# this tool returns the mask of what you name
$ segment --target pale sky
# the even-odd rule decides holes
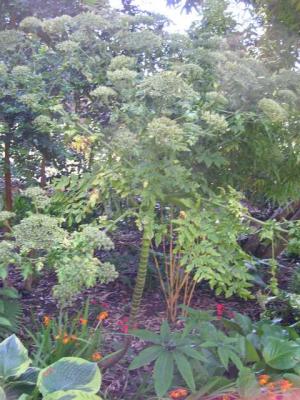
[[[198,13],[192,13],[188,15],[185,12],[181,13],[181,8],[176,8],[166,7],[166,0],[135,0],[133,5],[137,5],[141,9],[158,13],[166,16],[173,22],[168,29],[169,31],[174,32],[183,32],[188,29],[190,25],[193,20],[199,19]],[[110,0],[111,6],[115,8],[122,8],[121,0]]]
[[[173,22],[168,28],[168,31],[173,32],[177,32],[184,33],[189,27],[191,23],[195,20],[199,19],[199,14],[195,11],[187,15],[185,12],[181,12],[181,8],[167,7],[165,0],[135,0],[133,3],[141,9],[165,15],[169,19]],[[250,23],[252,19],[250,13],[242,4],[238,5],[233,2],[229,8],[236,20],[240,22],[240,24],[243,28]],[[110,0],[110,2],[112,7],[121,9],[122,7],[121,0]]]

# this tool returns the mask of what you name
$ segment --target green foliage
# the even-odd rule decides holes
[[[128,368],[135,369],[154,362],[153,371],[154,385],[157,395],[163,396],[171,385],[178,386],[182,385],[182,380],[198,397],[210,394],[218,389],[218,379],[220,387],[229,389],[233,387],[243,396],[253,396],[261,393],[257,379],[258,374],[267,374],[276,379],[287,377],[286,373],[291,373],[294,379],[298,379],[298,368],[300,356],[299,336],[296,329],[280,325],[268,320],[252,322],[250,318],[237,313],[232,319],[215,318],[209,313],[187,308],[188,315],[185,321],[185,328],[181,331],[171,332],[166,322],[163,323],[159,334],[146,330],[133,331],[132,334],[151,344],[139,353]],[[228,380],[220,377],[229,376]]]
[[[18,300],[19,296],[18,292],[13,288],[6,287],[2,287],[0,290],[0,337],[5,338],[8,333],[16,332],[19,327],[19,322],[22,310],[21,306]]]
[[[88,398],[92,400],[101,399],[96,395],[99,390],[101,383],[101,374],[96,364],[84,360],[76,357],[65,357],[54,363],[42,370],[29,368],[31,362],[26,349],[17,337],[14,335],[9,337],[0,344],[0,380],[2,393],[12,393],[19,396],[23,395],[29,400],[36,399],[40,392],[45,399],[62,399],[69,395],[79,399]]]
[[[89,288],[95,285],[97,281],[104,283],[108,283],[116,279],[118,275],[113,265],[108,262],[101,262],[94,254],[94,250],[111,250],[114,245],[104,232],[99,231],[98,227],[86,226],[79,232],[73,232],[64,242],[56,244],[49,256],[49,262],[55,269],[58,279],[58,284],[54,288],[53,294],[58,300],[61,306],[65,306],[71,303],[76,295],[81,292],[84,287]]]
[[[33,326],[31,330],[27,330],[31,349],[32,363],[34,367],[43,368],[57,361],[63,357],[80,357],[89,361],[93,360],[93,353],[100,354],[102,335],[101,321],[96,318],[90,325],[89,308],[88,301],[85,307],[75,315],[70,315],[66,312],[60,314],[57,318],[46,315],[43,319],[43,324],[39,321],[33,321]]]
[[[177,368],[185,382],[193,392],[195,389],[195,385],[192,368],[190,364],[191,359],[202,360],[206,359],[202,354],[193,348],[194,344],[187,332],[181,333],[171,333],[168,323],[164,320],[160,330],[160,335],[147,330],[133,331],[132,333],[139,338],[153,343],[153,345],[143,350],[133,361],[128,369],[132,370],[148,364],[154,362],[153,376],[156,394],[161,397],[165,394],[172,384],[173,379],[174,369]]]

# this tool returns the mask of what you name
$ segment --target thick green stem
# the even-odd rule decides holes
[[[140,258],[136,282],[132,298],[131,306],[131,310],[129,320],[129,328],[134,327],[142,298],[143,293],[144,289],[147,272],[148,261],[150,252],[151,239],[147,227],[144,228]],[[100,369],[105,369],[110,367],[114,365],[120,361],[126,353],[129,347],[131,342],[131,336],[126,336],[123,348],[108,358],[99,363]]]
[[[132,328],[136,321],[137,313],[138,313],[142,297],[145,285],[146,278],[147,272],[148,261],[150,252],[151,241],[149,237],[149,232],[145,228],[142,240],[142,246],[141,250],[139,266],[137,275],[136,282],[132,298],[131,307],[129,322],[129,327]]]

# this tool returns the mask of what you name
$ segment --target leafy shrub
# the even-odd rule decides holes
[[[166,321],[162,324],[160,334],[145,330],[132,331],[132,334],[152,344],[141,352],[131,363],[130,369],[134,369],[150,363],[154,362],[153,377],[155,390],[158,396],[163,396],[172,385],[177,386],[182,385],[182,379],[193,393],[198,388],[202,388],[201,395],[210,394],[218,379],[222,379],[222,385],[240,385],[241,389],[245,392],[247,388],[246,382],[250,383],[252,394],[260,392],[257,378],[259,374],[266,374],[275,379],[287,379],[295,384],[299,384],[300,336],[294,328],[282,326],[267,320],[252,322],[250,318],[237,313],[230,319],[223,318],[220,312],[216,318],[209,313],[188,309],[188,316],[185,321],[185,326],[183,330],[172,333]]]
[[[19,325],[19,319],[21,315],[22,309],[20,304],[18,300],[19,296],[17,291],[12,288],[2,287],[0,290],[0,338],[6,337],[8,333],[17,332]]]

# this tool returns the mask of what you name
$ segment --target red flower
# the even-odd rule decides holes
[[[225,311],[225,306],[222,304],[218,303],[216,306],[217,318],[220,320],[222,317]]]
[[[129,319],[130,318],[125,316],[123,317],[118,321],[117,320],[117,324],[120,328],[121,332],[127,334],[129,329],[129,323],[128,325]]]

